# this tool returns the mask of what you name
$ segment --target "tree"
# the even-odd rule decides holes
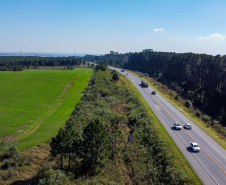
[[[112,78],[114,81],[118,81],[119,79],[119,77],[117,73],[114,73],[112,77]]]
[[[51,148],[51,155],[55,157],[58,155],[62,156],[61,157],[61,168],[62,170],[64,166],[63,162],[63,159],[65,156],[67,152],[67,143],[69,139],[69,137],[68,133],[61,128],[60,129],[58,132],[57,136],[54,139],[53,137],[50,144]]]
[[[68,122],[67,121],[65,130],[67,137],[68,135],[67,139],[68,139],[65,143],[65,149],[67,156],[68,154],[69,162],[69,169],[71,169],[71,157],[73,154],[73,160],[77,160],[78,157],[81,156],[81,139],[77,131],[75,130],[73,122]]]
[[[107,64],[103,62],[101,62],[96,66],[96,70],[99,70],[106,71],[107,67]]]
[[[99,172],[101,168],[105,165],[108,159],[108,144],[107,135],[108,133],[106,129],[105,131],[103,124],[98,120],[94,120],[96,121],[91,121],[86,127],[84,130],[83,135],[83,140],[84,138],[83,145],[83,162],[89,174],[95,174]]]

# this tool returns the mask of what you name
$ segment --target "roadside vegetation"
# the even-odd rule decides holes
[[[165,98],[179,110],[192,121],[204,131],[211,137],[219,144],[224,148],[226,149],[226,137],[225,133],[226,128],[218,124],[211,124],[210,120],[212,119],[207,115],[203,114],[200,110],[193,107],[192,103],[188,100],[183,99],[183,97],[179,96],[178,93],[171,89],[167,86],[158,81],[153,78],[149,78],[147,74],[135,71],[129,71],[132,73],[147,81],[151,87],[155,89]]]
[[[119,184],[124,184],[130,182],[123,182],[120,175],[113,174],[109,169],[109,166],[123,166],[130,181],[134,184],[176,184],[193,183],[193,180],[177,167],[174,164],[174,160],[172,154],[167,150],[164,142],[155,129],[146,109],[137,96],[125,86],[125,81],[118,81],[117,72],[113,71],[110,73],[106,68],[102,62],[97,67],[97,71],[91,81],[91,83],[81,101],[77,106],[67,123],[64,129],[60,129],[57,136],[53,138],[50,144],[51,148],[51,154],[55,156],[59,155],[60,161],[60,168],[69,171],[74,175],[75,183],[84,184],[91,182],[95,184],[109,182]],[[118,167],[118,173],[123,173]],[[111,177],[117,177],[116,179]]]
[[[204,54],[184,53],[162,52],[156,52],[151,49],[147,49],[142,52],[119,54],[116,51],[109,54],[92,58],[92,56],[84,57],[85,60],[89,59],[95,62],[99,62],[104,61],[110,65],[118,67],[122,67],[131,70],[141,72],[143,76],[150,77],[154,80],[150,81],[162,90],[163,94],[169,95],[172,101],[176,100],[178,105],[180,106],[195,119],[202,124],[198,123],[202,128],[209,127],[204,130],[209,134],[225,148],[226,148],[225,144],[226,130],[226,67],[226,55],[222,56],[218,55],[214,56]]]

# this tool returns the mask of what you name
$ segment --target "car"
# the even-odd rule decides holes
[[[174,123],[174,128],[177,130],[181,130],[182,129],[181,125],[177,122]]]
[[[200,148],[197,143],[193,142],[190,143],[190,148],[191,148],[193,152],[199,152],[200,150]]]
[[[184,126],[185,129],[192,129],[192,128],[191,124],[186,123]]]
[[[144,87],[148,87],[148,83],[146,81],[142,80],[141,81],[141,86]]]
[[[156,93],[156,91],[152,91],[151,94],[155,95]]]

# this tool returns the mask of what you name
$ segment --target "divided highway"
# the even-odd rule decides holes
[[[127,72],[123,72],[119,69],[111,67],[108,68],[113,69],[127,76],[132,82],[141,94],[162,124],[177,145],[192,167],[200,178],[204,184],[212,185],[217,184],[222,185],[226,185],[226,150],[224,149],[192,122],[172,105],[166,100],[161,96],[160,96],[157,91],[156,95],[152,95],[151,93],[153,89],[151,87],[145,88],[141,88],[141,79],[136,76],[132,74]],[[175,130],[173,126],[176,121],[180,123],[182,127],[187,123],[189,123],[193,126],[191,130],[186,130],[182,128],[182,130]],[[201,150],[197,153],[192,152],[190,148],[190,142],[197,142]]]

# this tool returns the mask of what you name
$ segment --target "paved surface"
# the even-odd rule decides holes
[[[153,89],[150,87],[146,88],[142,88],[140,84],[141,83],[141,79],[132,74],[127,72],[123,72],[119,69],[108,67],[114,69],[121,73],[125,75],[130,79],[146,101],[167,131],[177,145],[192,167],[204,184],[212,185],[217,184],[222,185],[226,185],[226,151],[217,143],[205,133],[185,116],[166,100],[161,96],[160,96],[157,91],[156,95],[152,95],[151,93]],[[186,123],[190,123],[192,126],[192,130],[186,130],[182,128],[182,130],[175,130],[173,127],[175,121],[179,122],[183,127]],[[196,153],[192,152],[190,148],[190,142],[197,142],[201,149],[200,152]]]

